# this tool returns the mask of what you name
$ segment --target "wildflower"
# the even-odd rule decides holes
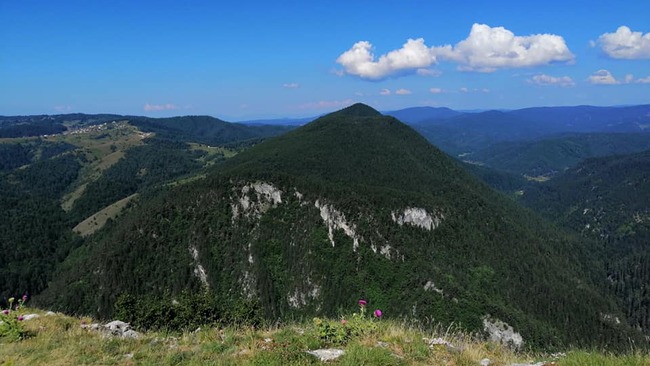
[[[361,307],[365,307],[367,305],[367,301],[363,299],[360,299],[358,302],[359,306]]]
[[[25,302],[26,302],[28,298],[27,294],[24,294],[22,297],[22,301]]]
[[[374,316],[378,318],[381,318],[382,315],[382,311],[378,309],[377,308],[374,312]]]
[[[19,321],[23,321],[24,319],[24,318],[22,315],[18,317],[17,320]]]
[[[342,318],[341,323],[342,325],[346,325],[347,324],[347,320],[343,319]]]
[[[9,310],[7,309],[6,309],[2,311],[3,316],[4,315],[8,315],[9,314]]]
[[[12,297],[8,299],[9,304],[11,305],[14,301],[15,300],[14,297]]]

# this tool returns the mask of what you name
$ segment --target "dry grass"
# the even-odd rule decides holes
[[[150,332],[135,340],[129,339],[108,338],[80,327],[93,321],[87,318],[75,318],[62,315],[45,316],[43,312],[30,309],[24,312],[39,312],[42,316],[24,323],[32,335],[28,338],[17,342],[0,344],[0,366],[16,365],[241,365],[318,365],[322,363],[304,351],[311,349],[331,347],[320,339],[313,324],[296,324],[264,329],[253,329],[246,327],[206,327],[198,331],[179,334]],[[490,365],[496,366],[537,361],[545,359],[526,354],[518,354],[502,346],[478,340],[457,330],[443,329],[425,331],[421,329],[390,321],[380,321],[375,330],[337,347],[346,350],[345,355],[327,365],[430,365],[477,366],[484,357],[490,359]],[[650,365],[648,355],[637,354],[621,356],[575,351],[555,361],[557,365],[601,365],[605,366],[626,365]],[[453,344],[453,348],[442,345],[430,347],[424,339],[439,338],[443,338]],[[546,356],[549,363],[554,360]]]

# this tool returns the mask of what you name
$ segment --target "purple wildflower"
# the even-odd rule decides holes
[[[381,318],[382,315],[382,311],[378,309],[377,308],[374,312],[374,316],[378,318]]]
[[[367,305],[367,301],[363,299],[360,299],[358,302],[359,306],[361,307],[365,307]]]

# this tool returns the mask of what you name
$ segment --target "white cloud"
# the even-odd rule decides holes
[[[606,85],[610,85],[621,84],[608,70],[602,69],[597,71],[588,78],[588,80],[591,84]]]
[[[490,89],[486,88],[478,88],[470,89],[466,87],[461,87],[459,90],[460,92],[465,93],[474,92],[478,92],[489,93],[490,91]]]
[[[650,83],[650,77],[640,78],[635,80],[633,74],[626,74],[623,79],[617,79],[607,70],[602,69],[597,71],[588,78],[588,80],[591,84],[610,85],[624,84],[637,83]]]
[[[439,94],[444,92],[443,89],[439,88],[430,88],[429,91],[434,94]]]
[[[415,73],[425,76],[437,76],[439,72],[427,68],[441,60],[453,61],[459,64],[459,69],[467,71],[492,72],[502,68],[513,68],[539,66],[555,62],[569,62],[574,60],[574,56],[569,50],[562,36],[547,34],[538,34],[527,36],[517,36],[503,27],[492,27],[482,24],[474,24],[468,37],[454,46],[450,45],[427,47],[422,38],[410,39],[399,49],[391,51],[377,59],[372,52],[373,45],[367,41],[359,41],[338,57],[336,62],[343,66],[345,73],[366,79],[377,80],[404,73]]]
[[[555,85],[565,87],[571,87],[576,85],[572,78],[566,76],[556,77],[544,74],[539,74],[534,76],[530,79],[528,79],[529,82],[537,85],[546,86]]]
[[[605,54],[612,58],[619,59],[650,59],[650,33],[634,32],[627,26],[621,26],[613,33],[603,33],[598,39],[598,43]]]
[[[400,49],[392,51],[386,54],[381,56],[376,61],[374,54],[371,52],[373,47],[371,43],[367,41],[361,41],[354,44],[352,48],[342,54],[337,58],[336,62],[343,66],[346,73],[368,79],[378,80],[401,72],[428,67],[436,62],[435,56],[432,55],[429,49],[424,43],[423,38],[417,39],[409,39]]]
[[[179,108],[176,105],[168,103],[169,104],[155,105],[147,103],[143,106],[144,111],[153,111],[174,110]]]
[[[551,34],[536,34],[528,36],[517,36],[503,27],[493,27],[483,24],[474,24],[467,39],[457,43],[454,47],[446,46],[433,48],[432,52],[440,59],[458,62],[461,70],[484,72],[492,72],[502,68],[514,68],[540,66],[555,62],[569,62],[574,60],[574,56],[567,47],[563,37]]]
[[[408,95],[413,93],[411,91],[407,89],[402,88],[397,90],[396,90],[395,94],[400,95]]]
[[[297,83],[287,83],[283,84],[283,86],[284,88],[293,89],[299,88],[301,86]]]
[[[380,91],[380,95],[390,95],[391,93],[392,92],[388,89],[381,89]]]

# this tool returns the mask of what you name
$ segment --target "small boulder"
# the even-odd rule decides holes
[[[41,316],[38,314],[28,314],[23,316],[23,321],[25,321],[38,318]]]
[[[312,355],[318,358],[320,361],[325,362],[337,359],[338,358],[345,354],[345,351],[341,349],[317,349],[319,350],[306,351],[307,353]]]

